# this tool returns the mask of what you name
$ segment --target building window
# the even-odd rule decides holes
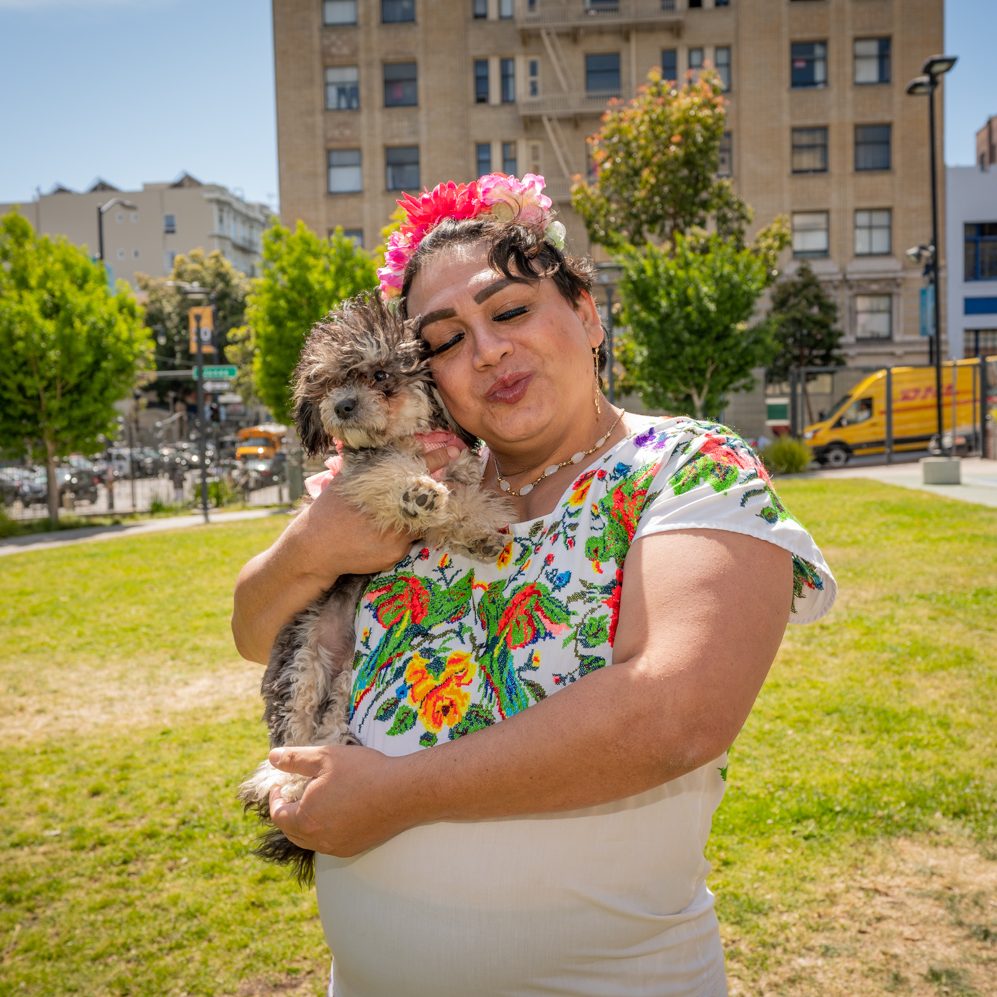
[[[473,0],[472,5],[473,19],[487,19],[488,15],[488,0]]]
[[[620,53],[591,53],[585,55],[586,90],[588,94],[618,94],[620,90]]]
[[[502,103],[510,103],[515,102],[516,97],[515,90],[515,60],[512,58],[501,58],[500,61],[500,98]]]
[[[661,10],[664,12],[674,12],[676,8],[676,0],[661,0]]]
[[[419,151],[418,146],[402,146],[386,148],[386,190],[402,190],[417,191],[420,186]]]
[[[328,189],[330,193],[346,193],[362,191],[361,153],[360,149],[337,149],[328,151]]]
[[[722,136],[719,146],[718,163],[717,175],[721,177],[731,177],[733,173],[732,140],[732,135],[730,131],[725,131]]]
[[[791,88],[826,86],[827,82],[827,47],[825,42],[802,42],[791,44]]]
[[[887,38],[879,38],[855,39],[854,44],[854,83],[859,84],[875,84],[891,82],[891,39]]]
[[[328,25],[351,25],[357,23],[357,0],[324,0],[323,7],[323,24]]]
[[[518,175],[518,163],[517,142],[502,142],[502,171],[507,174],[514,176]]]
[[[678,77],[678,56],[677,49],[672,48],[662,50],[661,55],[661,68],[663,78],[670,81],[677,81]]]
[[[985,222],[964,224],[964,281],[997,280],[997,222]]]
[[[489,65],[487,59],[476,59],[474,62],[474,86],[475,102],[488,104],[490,98],[489,91]]]
[[[350,240],[357,249],[363,249],[363,228],[340,228],[339,227],[329,229],[329,240],[338,232],[345,238]]]
[[[688,50],[688,69],[690,73],[696,76],[703,67],[704,63],[704,49],[700,47],[693,47]]]
[[[540,63],[539,59],[532,58],[528,60],[528,96],[534,98],[539,96],[539,77]]]
[[[358,66],[343,66],[341,67],[327,67],[325,71],[325,90],[326,94],[325,105],[327,110],[359,110],[359,87]]]
[[[415,0],[381,0],[382,23],[415,22]]]
[[[855,171],[889,170],[891,166],[891,125],[855,125]]]
[[[891,209],[879,209],[877,210],[856,210],[855,215],[855,255],[887,255],[892,252],[891,241]]]
[[[888,340],[892,338],[892,299],[890,294],[859,294],[854,297],[855,315],[855,340]]]
[[[723,91],[727,92],[731,90],[731,48],[727,46],[722,47],[718,46],[715,50],[715,67],[720,77]]]
[[[386,107],[395,106],[416,106],[418,102],[417,71],[417,64],[413,62],[384,64],[384,103]]]
[[[175,234],[177,230],[176,225],[176,219],[175,214],[169,213],[164,215],[164,234]]]
[[[791,169],[793,173],[815,173],[826,172],[828,168],[828,129],[824,127],[814,127],[810,128],[792,128],[791,133]]]
[[[490,141],[483,143],[476,143],[475,148],[476,175],[480,177],[492,172],[492,149]]]
[[[703,7],[702,0],[688,0],[688,5],[690,9],[699,9]]]
[[[714,0],[714,5],[716,8],[727,7],[729,4],[729,0]]]
[[[512,19],[514,15],[514,0],[499,0],[499,19]]]
[[[792,236],[793,256],[798,258],[819,257],[827,256],[829,251],[829,212],[823,212],[798,212],[792,214]]]

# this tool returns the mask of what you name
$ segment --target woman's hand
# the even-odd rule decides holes
[[[325,854],[350,857],[381,843],[408,828],[391,792],[394,770],[403,767],[403,760],[390,758],[374,750],[352,745],[329,745],[325,746],[277,748],[270,753],[270,762],[279,770],[312,777],[299,801],[288,802],[281,799],[279,786],[271,792],[270,813],[275,825],[296,845]]]

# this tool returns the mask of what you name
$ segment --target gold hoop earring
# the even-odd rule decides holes
[[[594,394],[593,399],[597,420],[601,415],[601,382],[599,368],[599,357],[598,350],[597,348],[593,350],[594,382]]]

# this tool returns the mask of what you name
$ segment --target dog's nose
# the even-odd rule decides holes
[[[348,419],[353,413],[357,406],[357,398],[348,398],[340,401],[335,405],[334,409],[336,414],[339,419]]]

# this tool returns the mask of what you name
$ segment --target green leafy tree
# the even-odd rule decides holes
[[[752,386],[752,370],[767,358],[765,330],[753,330],[748,323],[759,297],[775,278],[777,258],[790,239],[785,219],[776,219],[748,242],[746,233],[752,217],[749,207],[735,195],[729,180],[718,177],[720,147],[725,125],[725,107],[719,76],[707,71],[680,87],[652,71],[632,102],[612,104],[604,115],[600,132],[589,139],[596,176],[590,183],[577,180],[572,189],[572,205],[584,220],[592,242],[605,246],[624,269],[620,290],[623,321],[631,328],[620,337],[626,348],[627,383],[634,385],[647,405],[716,416],[732,392]]]
[[[190,348],[188,309],[193,305],[209,304],[208,294],[215,308],[215,342],[219,351],[216,356],[207,355],[207,362],[224,360],[231,330],[241,327],[245,321],[246,300],[251,286],[251,279],[238,270],[217,249],[207,254],[200,248],[177,256],[170,277],[153,277],[142,274],[137,275],[137,283],[146,296],[146,322],[157,341],[157,369],[165,371],[190,368],[194,362]],[[205,289],[206,298],[195,300],[184,295],[181,286],[194,284]],[[164,384],[158,388],[161,394],[169,388]]]
[[[765,330],[748,325],[757,299],[770,282],[776,256],[788,239],[785,229],[773,233],[762,251],[738,247],[732,240],[699,232],[688,236],[676,233],[672,244],[664,249],[647,244],[641,250],[633,249],[620,257],[624,270],[620,283],[624,322],[629,324],[634,360],[630,375],[645,403],[677,413],[690,413],[697,417],[718,415],[731,392],[749,389],[753,383],[752,370],[766,362],[770,347]]]
[[[778,281],[772,288],[769,311],[761,326],[773,343],[773,353],[768,365],[767,375],[770,382],[787,382],[792,368],[813,367],[844,367],[845,360],[840,348],[843,332],[837,327],[838,315],[837,305],[824,288],[808,263],[803,262],[793,275]],[[810,422],[814,419],[805,382],[803,388]]]
[[[55,473],[57,460],[75,450],[91,454],[99,448],[101,437],[113,434],[118,417],[113,404],[127,396],[151,360],[151,344],[139,307],[126,284],[119,281],[115,292],[108,287],[105,268],[65,240],[36,235],[28,221],[13,212],[0,219],[0,403],[0,451],[10,458],[43,461],[47,469],[49,517],[56,522],[59,510]]]
[[[329,239],[320,238],[299,221],[294,232],[279,224],[271,227],[264,235],[262,276],[256,282],[247,303],[247,319],[253,344],[253,376],[257,394],[278,420],[288,422],[291,415],[290,381],[305,339],[312,325],[342,301],[377,284],[376,268],[370,255],[343,234],[339,227]]]
[[[596,176],[590,183],[577,177],[571,191],[572,205],[583,220],[592,241],[612,249],[622,244],[639,245],[649,241],[668,244],[677,234],[699,227],[709,227],[741,243],[751,215],[745,203],[735,196],[730,181],[717,176],[720,146],[725,126],[725,104],[719,77],[709,70],[680,88],[654,68],[631,102],[613,101],[603,116],[600,132],[587,139]]]

